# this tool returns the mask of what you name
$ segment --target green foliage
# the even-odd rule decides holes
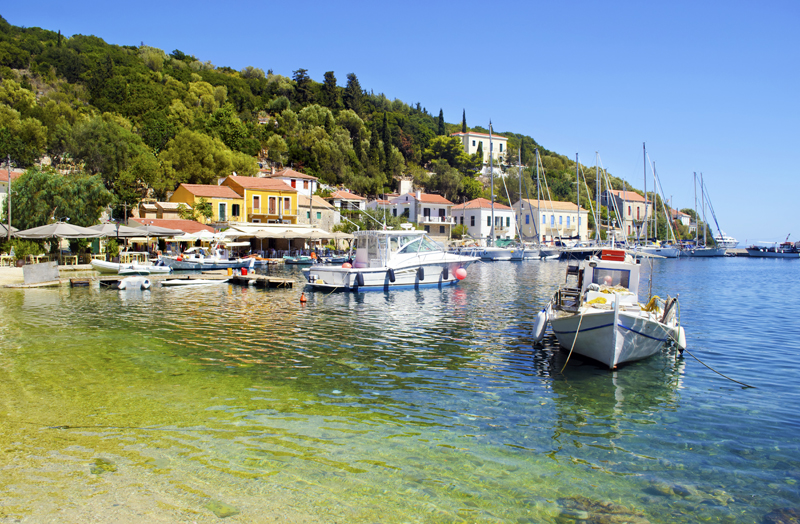
[[[11,184],[15,193],[13,202],[12,225],[20,229],[27,229],[39,226],[68,217],[72,224],[86,227],[97,223],[104,208],[111,203],[113,196],[104,186],[100,177],[81,174],[65,175],[37,168],[31,168]]]
[[[462,224],[457,224],[452,230],[451,237],[456,240],[460,240],[466,235],[468,234],[468,230],[467,226]]]
[[[207,199],[201,197],[196,200],[191,208],[183,204],[178,204],[178,213],[181,219],[199,221],[200,217],[209,220],[213,217],[213,211],[211,203],[207,201]]]
[[[11,254],[13,249],[14,260],[24,260],[29,255],[39,255],[45,252],[43,247],[41,241],[28,240],[22,239],[12,238],[10,242],[6,242],[3,237],[2,251]]]
[[[105,250],[108,257],[114,258],[119,256],[120,250],[118,243],[116,238],[109,238],[106,243]]]

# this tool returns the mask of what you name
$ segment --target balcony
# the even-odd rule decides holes
[[[456,223],[455,217],[449,216],[443,216],[445,217],[437,216],[421,216],[419,222],[419,223],[424,224],[448,224],[452,225]]]

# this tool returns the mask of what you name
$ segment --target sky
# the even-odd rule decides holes
[[[141,0],[133,4],[73,0],[7,3],[0,13],[12,25],[97,36],[111,44],[158,47],[168,53],[178,49],[199,59],[239,70],[252,66],[290,77],[301,67],[318,83],[331,70],[343,87],[348,73],[356,73],[362,88],[411,104],[418,102],[435,116],[441,108],[447,122],[459,124],[464,110],[468,125],[487,127],[491,119],[494,131],[530,135],[543,147],[594,167],[597,152],[602,167],[641,190],[644,185],[643,142],[660,178],[666,198],[678,209],[694,207],[693,173],[702,174],[721,229],[744,244],[759,241],[783,241],[787,235],[800,242],[800,182],[793,163],[800,139],[800,3],[795,0],[745,1],[593,1],[419,2],[304,1],[300,3],[246,0],[227,4],[197,0],[190,2]],[[648,168],[647,190],[652,190],[652,171]],[[707,209],[707,222],[715,224]]]

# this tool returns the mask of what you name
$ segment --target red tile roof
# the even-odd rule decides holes
[[[240,186],[247,189],[261,190],[284,191],[295,192],[297,191],[281,180],[270,178],[261,178],[242,176],[237,176],[231,175],[225,179],[236,183]]]
[[[421,193],[419,200],[422,203],[436,204],[440,204],[453,205],[453,203],[440,195],[433,194]],[[416,193],[409,193],[412,197],[416,198]]]
[[[179,186],[184,187],[188,192],[197,197],[218,198],[242,198],[241,196],[228,186],[201,184],[188,184],[184,183]]]
[[[176,219],[161,219],[141,218],[139,219],[131,219],[131,222],[137,222],[143,225],[152,223],[153,225],[170,229],[175,229],[183,231],[186,233],[195,233],[204,230],[211,232],[215,232],[214,228],[192,220]]]
[[[318,178],[307,174],[301,173],[289,168],[287,168],[274,174],[265,175],[268,178],[290,178],[299,179],[318,180]]]
[[[493,206],[490,200],[483,198],[478,198],[462,204],[459,204],[454,207],[454,210],[467,209],[489,209]],[[495,202],[494,207],[495,210],[511,210],[511,207]]]
[[[614,190],[610,190],[610,193],[619,198],[623,201],[640,202],[645,202],[645,198],[637,193],[630,191]]]
[[[541,211],[545,212],[551,209],[553,210],[568,211],[577,211],[577,206],[575,203],[562,201],[538,200]],[[535,208],[537,205],[537,200],[527,199],[522,199],[523,206],[529,206]],[[580,212],[586,212],[587,210],[581,207]]]
[[[8,170],[0,168],[0,182],[8,182]],[[25,171],[19,171],[12,169],[10,175],[12,182],[20,177]]]
[[[354,200],[366,200],[366,198],[349,192],[340,190],[333,193],[328,199],[333,199]]]

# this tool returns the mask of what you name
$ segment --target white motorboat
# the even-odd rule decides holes
[[[721,248],[732,249],[738,247],[738,240],[732,237],[726,235],[724,231],[720,231],[714,238],[716,245]]]
[[[124,278],[117,283],[116,288],[120,290],[145,290],[150,289],[151,285],[151,281],[148,279],[141,276],[130,276],[125,278]]]
[[[652,256],[668,258],[676,258],[680,256],[681,250],[677,247],[667,244],[658,242],[642,246],[635,248],[640,252]]]
[[[691,247],[686,247],[681,251],[679,256],[684,257],[721,257],[725,256],[727,249],[725,248],[714,248],[703,246],[693,246]]]
[[[533,246],[529,246],[524,244],[519,244],[512,250],[511,259],[517,261],[524,260],[530,260],[539,259],[541,255],[538,248]]]
[[[482,260],[489,261],[498,261],[511,260],[513,251],[511,249],[498,247],[485,247],[479,251],[479,255]]]
[[[472,256],[466,256],[448,252],[439,244],[431,240],[424,231],[410,230],[369,230],[354,232],[354,246],[351,250],[350,261],[338,266],[319,265],[301,269],[310,287],[322,289],[358,291],[447,285],[454,284],[466,276],[466,268],[479,258]]]
[[[137,274],[141,275],[158,274],[169,274],[172,270],[169,266],[151,265],[146,265],[135,263],[117,263],[98,260],[92,260],[91,264],[94,270],[104,273],[127,275],[132,275]]]
[[[192,278],[186,277],[188,278],[176,279],[170,279],[161,281],[161,285],[166,287],[177,286],[197,286],[210,285],[223,284],[228,282],[228,279],[206,279]]]
[[[684,330],[679,321],[677,298],[662,299],[654,295],[645,306],[639,303],[638,293],[640,264],[622,250],[606,249],[599,257],[595,256],[576,265],[568,266],[567,279],[574,276],[578,284],[565,283],[555,294],[547,306],[537,315],[533,337],[538,343],[543,337],[548,322],[561,347],[600,362],[613,369],[622,363],[643,359],[656,353],[672,340],[682,350],[686,346]]]
[[[204,247],[193,247],[188,249],[182,254],[175,256],[169,256],[163,255],[159,257],[159,261],[176,270],[207,270],[253,268],[256,262],[255,258],[244,258],[230,259],[228,255],[228,250],[215,246],[209,249]]]

